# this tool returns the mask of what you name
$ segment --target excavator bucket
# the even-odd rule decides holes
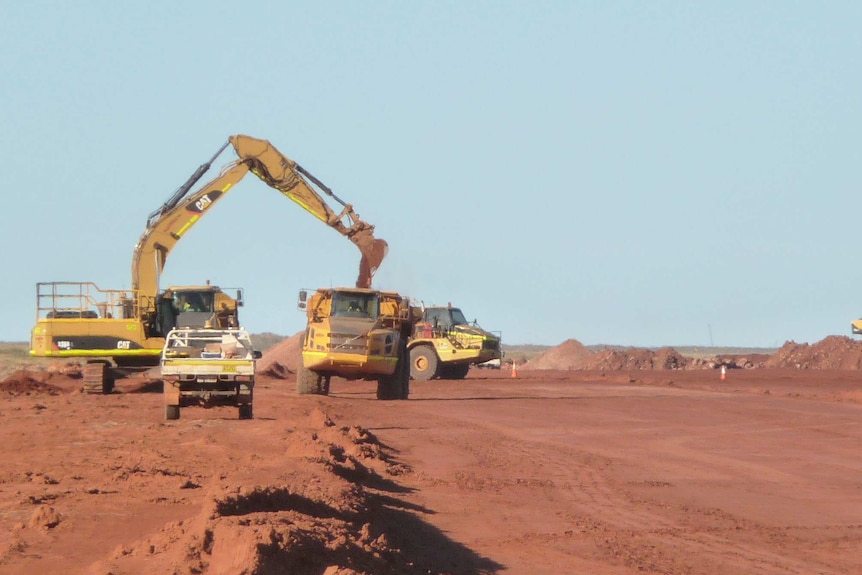
[[[374,238],[373,233],[373,227],[359,232],[350,238],[357,246],[361,253],[361,257],[358,278],[356,282],[356,287],[363,288],[370,288],[372,283],[372,278],[374,274],[387,254],[388,250],[388,245],[386,241]]]

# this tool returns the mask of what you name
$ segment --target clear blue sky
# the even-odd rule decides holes
[[[858,265],[862,115],[862,2],[383,1],[379,2],[32,1],[0,3],[0,118],[2,122],[2,341],[25,341],[33,323],[37,281],[92,281],[105,288],[129,288],[131,255],[148,216],[234,132],[267,139],[318,177],[355,208],[391,246],[374,284],[432,303],[451,302],[510,343],[557,344],[572,337],[586,344],[775,346],[788,340],[814,342],[832,334],[849,334],[849,322],[862,314],[862,268]],[[254,332],[297,333],[305,324],[295,300],[300,288],[353,284],[360,254],[352,244],[250,175],[185,238],[169,258],[162,284],[212,283],[246,288],[243,324]],[[215,168],[234,159],[227,150]]]

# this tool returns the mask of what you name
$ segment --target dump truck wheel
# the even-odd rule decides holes
[[[253,408],[252,404],[240,404],[238,408],[239,414],[239,419],[253,419]]]
[[[438,359],[434,350],[428,346],[422,345],[411,348],[410,352],[410,376],[414,379],[420,381],[430,380],[437,375]]]
[[[410,369],[409,352],[403,347],[394,373],[391,375],[381,377],[378,381],[377,398],[383,400],[407,400],[409,396]]]
[[[166,405],[165,408],[165,420],[176,420],[180,418],[180,406],[176,405]]]
[[[410,375],[410,365],[407,361],[409,357],[405,349],[405,355],[404,355],[401,363],[403,367],[399,369],[399,381],[400,393],[398,398],[404,400],[408,399],[409,395]]]
[[[467,375],[469,371],[469,364],[460,365],[454,365],[441,367],[440,377],[443,379],[464,379]]]
[[[317,374],[300,364],[297,370],[297,375],[296,390],[298,395],[307,395],[315,393],[317,386]]]
[[[329,391],[329,376],[325,376],[305,367],[301,364],[297,370],[297,394],[302,395],[307,395],[311,394],[318,395],[328,395]]]

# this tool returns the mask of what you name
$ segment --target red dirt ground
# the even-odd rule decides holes
[[[627,361],[628,369],[523,370],[513,379],[508,371],[478,370],[463,381],[413,382],[409,401],[376,401],[374,384],[333,379],[331,396],[297,396],[289,369],[283,379],[261,375],[255,394],[255,420],[239,420],[233,408],[184,408],[181,420],[166,422],[158,382],[142,376],[120,380],[111,395],[84,395],[73,373],[16,372],[0,384],[0,573],[177,574],[549,574],[862,574],[862,372],[818,366],[851,365],[858,351],[849,338],[828,339],[813,345],[787,344],[767,361],[784,367],[729,371],[725,381],[712,369],[667,369],[672,349],[654,355],[650,362]]]

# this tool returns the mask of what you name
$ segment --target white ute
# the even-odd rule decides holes
[[[215,405],[232,405],[238,407],[239,419],[251,419],[253,415],[253,395],[256,361],[262,353],[254,350],[248,332],[243,329],[178,328],[170,331],[166,337],[160,363],[162,377],[164,384],[165,418],[169,420],[179,419],[181,406],[198,405],[209,407]]]

